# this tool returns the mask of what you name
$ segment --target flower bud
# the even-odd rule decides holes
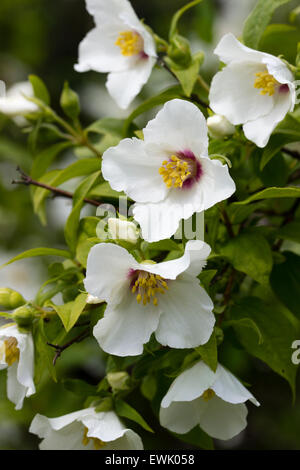
[[[120,390],[128,390],[129,388],[128,384],[129,378],[129,376],[127,372],[123,371],[119,372],[112,372],[107,374],[107,380],[111,387],[112,387],[113,391]]]
[[[221,115],[216,114],[212,116],[210,116],[207,120],[207,124],[209,132],[209,133],[213,138],[220,139],[227,136],[234,134],[235,130],[235,126],[230,123],[225,117]]]
[[[8,310],[14,309],[21,306],[25,304],[25,302],[26,302],[21,294],[9,288],[0,288],[0,306]]]
[[[30,327],[34,318],[35,314],[35,309],[29,306],[23,305],[15,310],[13,314],[13,318],[14,320],[20,328],[25,328]]]
[[[189,41],[185,38],[176,33],[172,38],[170,45],[168,49],[168,55],[173,62],[182,67],[186,67],[190,64],[192,59]]]
[[[139,235],[135,223],[120,219],[116,218],[108,218],[108,228],[111,235],[113,239],[121,239],[134,244],[138,241]]]

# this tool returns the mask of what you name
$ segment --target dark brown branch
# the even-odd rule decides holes
[[[70,341],[61,346],[59,345],[55,345],[51,343],[47,342],[47,345],[55,349],[56,353],[53,360],[53,366],[55,366],[57,360],[61,355],[63,351],[71,346],[76,343],[78,343],[82,341],[87,338],[90,334],[90,328],[87,328],[76,337],[74,338]]]
[[[12,184],[18,184],[31,185],[45,189],[50,191],[56,196],[72,199],[73,199],[74,194],[70,192],[42,183],[33,179],[28,175],[25,173],[18,167],[17,170],[20,174],[21,176],[21,180],[14,180],[13,179]],[[94,206],[98,207],[101,203],[101,202],[94,200],[86,198],[83,201]]]
[[[285,147],[284,147],[280,150],[287,154],[298,160],[300,160],[300,153],[297,151],[289,149]]]

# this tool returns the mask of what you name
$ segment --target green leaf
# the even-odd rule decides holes
[[[143,103],[134,110],[125,121],[123,129],[123,134],[125,137],[128,133],[129,128],[132,121],[140,115],[153,108],[162,104],[166,103],[166,102],[175,98],[182,98],[182,93],[181,86],[177,85],[170,88],[155,96],[150,98]]]
[[[200,67],[204,60],[204,53],[200,52],[194,55],[190,64],[187,68],[178,69],[176,66],[169,66],[178,79],[186,96],[190,97],[195,85],[198,75]]]
[[[73,207],[71,212],[68,218],[64,229],[65,239],[72,253],[74,253],[76,248],[77,241],[80,216],[81,210],[84,204],[84,200],[100,175],[100,171],[98,171],[89,176],[79,185],[74,194],[73,201]]]
[[[85,132],[90,133],[94,133],[102,135],[106,135],[108,134],[113,135],[118,137],[122,137],[123,133],[124,120],[112,118],[103,118],[99,120],[98,120],[93,123],[88,127],[85,130]]]
[[[263,337],[261,332],[259,328],[252,318],[240,318],[242,319],[223,321],[222,326],[224,328],[231,326],[234,327],[239,327],[250,328],[257,333],[258,343],[258,344],[262,344],[263,342]]]
[[[63,110],[66,115],[67,116],[74,121],[78,118],[80,111],[80,104],[78,94],[71,89],[70,88],[68,83],[67,80],[64,84],[64,86],[63,91],[60,98],[60,104]]]
[[[280,187],[270,187],[272,188],[267,188],[252,195],[248,198],[242,201],[237,202],[232,204],[235,206],[243,205],[251,203],[251,202],[263,199],[282,198],[296,198],[300,197],[300,188],[296,187],[288,187],[284,188]]]
[[[231,309],[231,318],[235,320],[248,318],[255,322],[261,333],[263,341],[260,345],[257,340],[257,333],[253,329],[235,324],[234,328],[241,343],[250,354],[260,359],[276,372],[287,380],[295,394],[295,380],[297,371],[297,367],[291,362],[291,344],[300,332],[295,331],[295,327],[283,312],[279,306],[267,303],[256,297],[248,297],[243,299]]]
[[[41,319],[36,323],[34,324],[33,333],[34,342],[35,348],[35,373],[35,383],[39,383],[41,380],[46,366],[53,380],[57,383],[56,370],[53,364],[53,352],[47,344],[48,339],[45,333],[45,325],[43,319]]]
[[[171,40],[174,34],[176,34],[177,30],[178,21],[186,11],[200,3],[203,0],[195,0],[187,4],[177,11],[174,15],[172,19],[169,34],[169,39]]]
[[[119,197],[123,195],[125,196],[125,194],[121,192],[116,191],[111,188],[108,182],[105,182],[100,184],[93,187],[90,193],[90,198],[94,198],[96,197],[102,199],[100,198],[111,199],[115,199],[119,200]]]
[[[293,63],[297,53],[297,44],[300,40],[300,32],[299,28],[285,24],[270,24],[267,28],[263,34],[259,43],[259,49],[266,52],[271,54],[277,56],[283,55],[285,59],[291,63]]]
[[[285,145],[294,142],[300,141],[300,132],[293,134],[288,133],[286,134],[278,134],[272,135],[269,141],[268,145],[263,152],[261,159],[260,166],[261,171],[265,166],[281,149]],[[298,123],[298,130],[300,127],[300,123]]]
[[[32,165],[31,173],[31,177],[34,179],[40,178],[43,175],[54,160],[61,152],[70,147],[73,146],[73,142],[60,142],[48,147],[38,154],[35,158]]]
[[[38,76],[34,75],[29,75],[29,80],[33,88],[35,98],[39,99],[41,101],[47,105],[51,104],[50,103],[50,96],[46,86],[44,83]]]
[[[243,32],[243,40],[246,46],[251,47],[249,48],[257,49],[260,41],[260,39],[264,32],[271,19],[274,12],[277,8],[289,2],[291,0],[258,0],[257,4],[246,20],[244,25]]]
[[[271,286],[275,294],[284,305],[300,320],[300,256],[297,255],[291,252],[282,252],[285,257],[285,262],[274,265],[270,279]],[[300,232],[298,232],[298,236],[300,237]]]
[[[154,432],[139,413],[133,408],[128,404],[122,400],[119,399],[115,401],[115,410],[117,414],[121,417],[126,418],[133,421],[137,423],[147,431],[152,433]]]
[[[41,182],[56,187],[73,178],[87,175],[96,172],[100,167],[99,158],[90,158],[86,159],[77,161],[70,165],[66,168],[62,170],[55,170],[51,172],[45,174],[38,180]],[[42,188],[37,188],[34,190],[33,199],[34,210],[38,215],[43,203],[50,192],[49,190]]]
[[[80,316],[86,305],[86,300],[87,296],[86,292],[78,295],[74,301],[68,302],[66,304],[59,306],[55,305],[51,302],[50,304],[59,316],[66,330],[68,333],[75,324]]]
[[[214,446],[213,439],[208,435],[198,426],[197,426],[189,432],[185,434],[180,434],[170,433],[181,441],[185,442],[193,446],[195,446],[201,449],[208,450],[214,450]]]
[[[143,378],[141,386],[141,392],[145,398],[146,398],[150,401],[152,401],[157,391],[157,383],[156,379],[154,375],[147,375]]]
[[[295,220],[281,227],[276,233],[276,234],[279,238],[293,241],[297,243],[300,243],[300,220]]]
[[[26,251],[15,257],[11,259],[11,260],[0,266],[0,269],[16,261],[21,260],[27,258],[42,256],[57,256],[67,258],[71,258],[71,255],[69,251],[59,249],[49,248],[35,248]]]
[[[218,363],[218,359],[217,344],[215,332],[213,332],[208,342],[205,344],[194,349],[200,354],[200,355],[204,362],[215,372],[217,368]]]
[[[262,235],[254,233],[242,233],[228,242],[221,250],[221,254],[227,257],[236,270],[240,271],[248,275],[258,282],[264,284],[268,282],[269,277],[272,267],[273,262],[271,249],[267,241]]]

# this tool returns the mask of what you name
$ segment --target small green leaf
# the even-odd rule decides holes
[[[277,8],[289,2],[291,0],[259,0],[253,10],[248,17],[245,22],[243,30],[243,38],[245,45],[253,49],[257,49],[259,44],[260,39],[264,32],[271,19],[274,12]]]
[[[66,389],[67,390],[77,395],[82,397],[87,396],[92,396],[97,394],[97,390],[95,386],[91,385],[84,381],[79,379],[69,379],[69,378],[63,380],[63,385]]]
[[[221,254],[227,257],[235,269],[248,275],[257,281],[264,284],[268,282],[269,276],[272,269],[273,262],[271,249],[267,241],[262,235],[254,233],[243,233],[230,240],[221,250]]]
[[[237,202],[232,204],[235,206],[243,205],[251,203],[251,202],[263,199],[282,198],[296,198],[300,197],[300,188],[296,187],[284,187],[286,188],[278,187],[270,187],[256,193],[252,195],[248,198],[242,201]]]
[[[193,56],[192,60],[189,66],[185,68],[178,68],[170,64],[171,71],[175,74],[179,81],[186,96],[190,97],[195,85],[199,72],[200,67],[203,62],[204,58],[204,54],[201,52]]]
[[[34,75],[29,75],[29,80],[33,88],[35,98],[36,98],[41,101],[47,105],[51,104],[50,103],[50,96],[46,86],[44,83],[38,76]]]
[[[139,413],[133,408],[128,404],[122,400],[118,399],[115,402],[115,409],[117,414],[121,417],[126,418],[133,421],[137,423],[147,431],[152,433],[154,432]]]
[[[42,256],[57,256],[65,258],[71,258],[71,255],[69,251],[59,249],[49,248],[35,248],[26,251],[15,257],[11,259],[11,260],[0,266],[0,269],[16,261],[21,260],[27,258]]]
[[[65,82],[64,85],[63,92],[62,92],[60,100],[60,104],[64,112],[70,119],[75,120],[78,118],[80,111],[80,104],[78,94],[73,91],[69,86],[68,82]]]
[[[281,149],[285,145],[294,142],[300,141],[300,132],[294,134],[290,133],[275,134],[271,136],[268,145],[264,150],[261,158],[260,167],[262,171],[265,166]],[[300,123],[298,123],[298,127],[300,128]]]
[[[32,165],[31,173],[31,177],[35,179],[39,178],[45,173],[48,168],[52,163],[57,156],[66,149],[74,145],[72,142],[60,142],[48,147],[38,154],[35,158]]]
[[[195,349],[200,355],[204,362],[215,372],[217,368],[218,362],[218,357],[217,344],[215,332],[213,332],[209,340],[206,344],[199,346]]]
[[[86,305],[86,300],[87,296],[86,292],[78,295],[74,301],[67,302],[66,304],[59,306],[55,305],[51,302],[50,304],[59,316],[66,330],[68,333],[75,324],[80,316]]]

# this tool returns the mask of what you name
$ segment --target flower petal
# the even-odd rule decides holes
[[[208,257],[211,251],[211,247],[203,241],[199,240],[189,240],[186,245],[186,250],[188,250],[190,258],[190,264],[187,270],[186,269],[186,274],[197,277],[199,274],[206,265]]]
[[[135,21],[139,21],[129,1],[127,0],[86,0],[86,4],[88,12],[95,18],[96,24],[109,23],[113,22],[117,18],[121,18],[125,15],[130,18],[131,22]]]
[[[27,388],[22,385],[17,378],[18,362],[14,362],[7,370],[7,395],[8,399],[16,405],[15,409],[18,410],[22,409],[24,399],[26,395]]]
[[[218,439],[227,440],[232,438],[239,433],[246,427],[247,423],[246,416],[247,418],[247,407],[243,404],[232,404],[224,401],[217,397],[214,397],[207,402],[206,403],[203,399],[201,405],[199,402],[200,418],[200,425],[203,430],[212,437]]]
[[[142,202],[151,201],[155,202],[163,199],[168,191],[159,172],[159,168],[161,165],[161,160],[159,156],[153,156],[148,154],[145,150],[145,146],[143,141],[135,138],[131,139],[124,139],[116,147],[112,147],[106,151],[103,155],[102,172],[105,179],[109,182],[111,187],[117,191],[124,191],[128,196],[137,201]]]
[[[293,106],[293,94],[288,91],[284,92],[277,92],[275,98],[273,109],[267,114],[244,124],[243,128],[246,138],[255,143],[258,147],[262,148],[266,146],[273,131],[279,122],[283,120],[286,114],[290,111]]]
[[[199,361],[193,366],[182,373],[174,380],[167,393],[161,402],[161,406],[165,408],[169,407],[172,402],[189,402],[199,397],[208,389],[213,385],[215,378],[215,374],[203,361]]]
[[[146,143],[153,143],[158,144],[166,151],[171,152],[178,152],[188,150],[192,151],[198,157],[203,154],[207,154],[208,145],[207,126],[204,116],[200,110],[193,104],[187,101],[178,99],[173,99],[165,104],[161,111],[159,111],[155,118],[149,122],[144,130],[144,138]]]
[[[160,424],[164,427],[175,433],[184,434],[188,432],[196,426],[199,422],[198,401],[194,400],[195,401],[183,402],[173,402],[166,408],[161,407],[159,415]]]
[[[265,53],[249,48],[236,39],[232,33],[228,33],[222,37],[220,41],[214,51],[215,54],[219,56],[220,60],[225,63],[228,64],[234,61],[245,61],[262,62],[265,57],[270,55]]]
[[[256,77],[256,73],[265,71],[265,65],[257,63],[245,62],[233,62],[215,75],[212,81],[209,98],[211,107],[215,113],[222,114],[234,125],[241,124],[253,120],[270,112],[274,103],[274,97],[267,94],[262,96],[259,89],[254,88],[254,84]]]
[[[78,63],[74,67],[77,72],[85,72],[91,70],[99,72],[119,72],[130,69],[136,62],[136,58],[123,56],[119,47],[115,45],[118,35],[125,27],[120,24],[108,24],[100,28],[97,27],[88,32],[85,38],[81,42],[79,46],[79,56]]]
[[[225,401],[234,404],[243,403],[249,400],[257,406],[259,406],[259,403],[254,397],[241,383],[233,374],[222,366],[219,363],[216,372],[216,380],[211,388],[215,391],[216,395]]]
[[[139,265],[132,256],[123,248],[117,245],[110,243],[101,243],[92,247],[88,256],[86,277],[84,281],[84,285],[87,292],[92,295],[111,303],[117,304],[121,301],[124,294],[129,287],[129,280],[128,276],[131,269],[136,269]]]
[[[119,356],[134,356],[142,354],[143,350],[143,345],[149,341],[151,335],[156,329],[158,324],[160,313],[160,309],[150,304],[145,305],[137,303],[135,295],[128,289],[128,295],[125,296],[121,304],[115,307],[108,305],[103,319],[100,320],[94,328],[93,333],[101,348],[108,353]]]
[[[16,116],[20,114],[27,114],[35,112],[38,110],[38,106],[34,103],[26,99],[26,97],[33,97],[34,94],[32,86],[30,82],[25,81],[25,82],[16,83],[16,84],[9,88],[5,97],[0,97],[0,112],[8,116],[12,117]]]
[[[213,308],[213,303],[207,293],[199,284],[199,280],[188,276],[169,283],[169,290],[159,297],[159,304],[162,309],[158,327],[155,333],[158,342],[163,345],[175,348],[193,348],[206,343],[209,339],[212,333],[215,322],[215,318],[212,312]]]

